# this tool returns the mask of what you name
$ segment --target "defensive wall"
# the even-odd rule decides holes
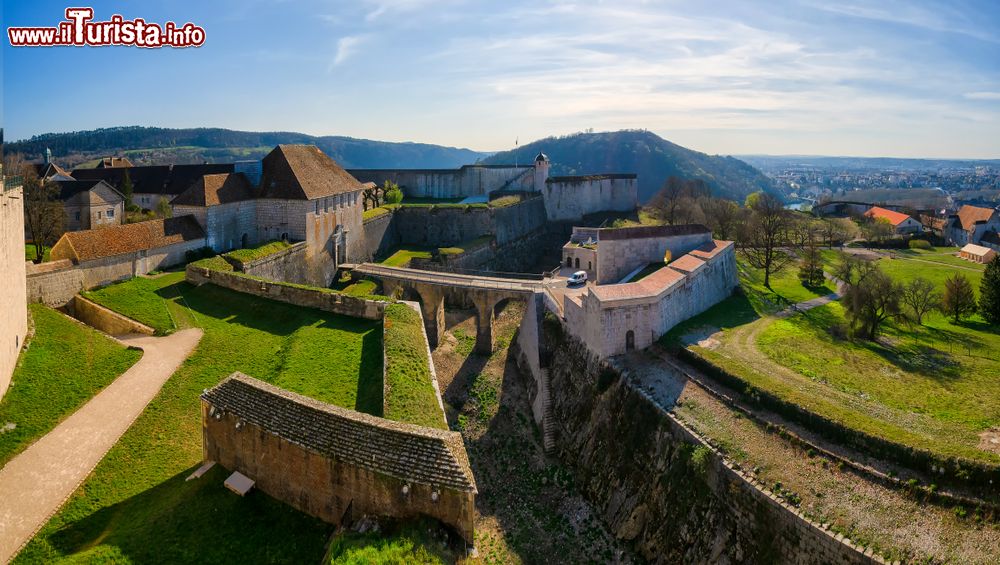
[[[651,263],[659,263],[669,259],[677,258],[713,240],[711,230],[704,226],[696,224],[649,226],[622,228],[597,228],[575,227],[569,241],[563,250],[565,266],[572,267],[567,260],[576,258],[580,259],[580,269],[589,261],[593,261],[593,268],[588,270],[588,275],[599,284],[616,284],[636,269]]]
[[[307,242],[298,242],[287,248],[257,259],[245,262],[224,254],[223,258],[231,264],[235,270],[253,276],[274,281],[304,284],[308,283],[310,274],[307,267],[308,263],[306,257],[308,250]]]
[[[3,277],[3,287],[0,291],[0,376],[0,399],[4,395],[8,387],[28,330],[25,272],[23,195],[20,186],[7,187],[0,170],[0,271]]]
[[[257,488],[295,508],[334,524],[343,524],[366,515],[406,518],[429,515],[454,528],[469,544],[474,542],[474,529],[476,485],[460,433],[395,422],[328,404],[278,388],[237,372],[202,395],[203,447],[204,459],[238,471],[253,479]]]
[[[640,555],[653,562],[808,563],[860,564],[885,561],[806,518],[799,510],[782,501],[764,485],[738,468],[644,392],[639,384],[621,365],[602,361],[580,341],[567,333],[562,323],[550,315],[542,325],[546,368],[552,389],[549,432],[555,436],[555,454],[575,474],[575,483],[614,536],[631,544]],[[703,452],[697,463],[693,455],[696,449]]]
[[[542,192],[548,219],[554,221],[578,221],[587,215],[599,212],[628,212],[634,210],[638,204],[637,178],[635,174],[597,174],[574,176],[549,177],[545,182]]]
[[[119,335],[134,334],[154,335],[155,331],[153,328],[120,314],[89,300],[81,295],[77,295],[66,305],[70,315],[87,325],[113,336]]]
[[[415,198],[460,198],[486,195],[495,190],[534,190],[534,165],[517,166],[509,165],[467,165],[457,169],[347,169],[349,173],[362,183],[372,182],[381,187],[386,180],[397,184],[408,197]]]

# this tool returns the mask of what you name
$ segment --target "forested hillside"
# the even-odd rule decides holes
[[[568,175],[607,172],[638,173],[640,201],[646,202],[658,191],[669,176],[705,180],[713,194],[742,202],[748,194],[761,190],[775,191],[772,181],[758,170],[744,162],[729,156],[712,156],[676,145],[648,131],[640,130],[625,130],[616,132],[583,133],[560,137],[551,137],[536,141],[519,148],[517,158],[521,163],[530,160],[540,151],[548,155],[552,163],[551,175]],[[506,151],[491,156],[484,161],[488,163],[511,163],[515,158],[513,151]]]

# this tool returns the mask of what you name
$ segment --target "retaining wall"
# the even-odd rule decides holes
[[[337,314],[374,320],[382,320],[385,304],[381,302],[354,297],[317,287],[313,287],[263,279],[240,273],[217,271],[189,264],[186,270],[186,279],[190,284],[198,285],[209,283],[238,292],[305,307],[313,308]]]
[[[84,282],[84,275],[82,271],[74,267],[71,261],[66,259],[35,265],[33,264],[27,267],[26,281],[27,295],[27,302],[40,302],[52,307],[61,307],[71,301],[75,295],[86,288]]]
[[[552,396],[551,421],[558,457],[573,470],[577,485],[594,506],[597,513],[617,537],[632,543],[639,554],[654,562],[809,563],[867,563],[881,561],[813,523],[754,480],[726,462],[724,458],[633,384],[622,369],[600,361],[578,340],[569,336],[558,322],[543,324],[546,347],[553,352],[549,371]]]
[[[307,284],[309,275],[306,255],[308,246],[306,242],[299,242],[287,248],[262,258],[245,263],[229,257],[225,257],[236,269],[249,275],[271,280],[301,284]]]
[[[155,330],[150,327],[95,303],[77,294],[69,304],[70,312],[76,319],[109,335],[143,334],[148,335],[154,335]]]

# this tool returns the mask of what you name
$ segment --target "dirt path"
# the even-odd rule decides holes
[[[187,329],[166,337],[131,336],[121,339],[125,344],[143,349],[144,353],[139,361],[54,429],[0,469],[0,563],[9,562],[20,549],[78,487],[159,391],[161,387],[195,348],[202,335],[201,329]]]

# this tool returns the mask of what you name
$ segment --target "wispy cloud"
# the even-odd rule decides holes
[[[970,92],[963,94],[964,98],[975,100],[996,100],[1000,101],[1000,91],[980,91],[976,92]]]
[[[330,63],[328,70],[332,70],[333,68],[342,64],[355,55],[361,45],[371,37],[365,33],[361,35],[353,35],[343,37],[338,40],[334,56]]]

